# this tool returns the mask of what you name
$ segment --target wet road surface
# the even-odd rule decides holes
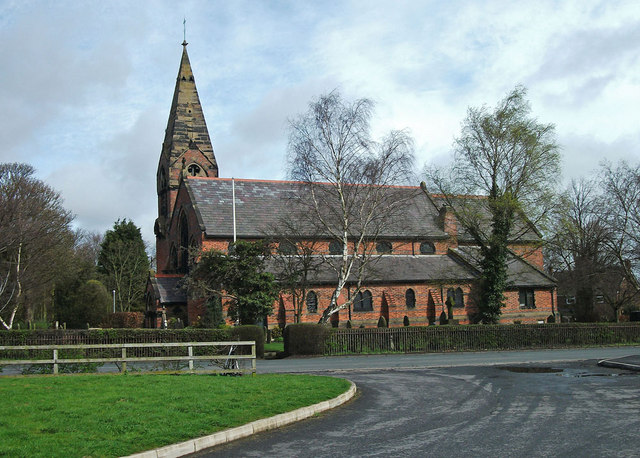
[[[479,367],[469,366],[443,368],[340,371],[326,371],[327,375],[342,376],[355,382],[360,390],[358,396],[344,406],[316,417],[279,430],[264,433],[201,453],[196,456],[276,456],[280,457],[389,456],[495,456],[640,456],[640,373],[598,366],[595,360],[581,362],[542,363]]]

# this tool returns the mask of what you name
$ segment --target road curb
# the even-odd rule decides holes
[[[198,438],[131,455],[128,457],[143,458],[161,458],[178,457],[203,450],[207,448],[223,444],[261,432],[278,428],[310,417],[314,415],[337,407],[347,402],[355,396],[357,386],[349,380],[350,386],[348,390],[335,398],[268,418],[257,420],[241,426],[229,429]]]
[[[605,367],[622,369],[636,371],[640,371],[640,365],[611,360],[601,360],[596,363],[600,366]]]

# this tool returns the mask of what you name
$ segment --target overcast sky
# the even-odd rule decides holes
[[[288,119],[305,110],[310,99],[337,88],[348,98],[369,97],[377,103],[373,129],[378,136],[392,129],[408,128],[416,141],[417,171],[426,164],[446,162],[468,106],[494,105],[519,83],[527,86],[533,114],[543,123],[554,123],[563,154],[563,181],[593,172],[603,159],[640,161],[640,1],[568,1],[302,1],[50,1],[0,0],[0,162],[26,161],[36,167],[38,176],[62,193],[66,207],[76,214],[76,226],[103,232],[118,218],[129,218],[141,227],[146,241],[153,242],[153,223],[157,214],[155,176],[181,54],[185,16],[188,51],[222,177],[284,179]]]

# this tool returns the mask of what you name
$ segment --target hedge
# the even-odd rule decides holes
[[[231,340],[250,341],[256,341],[256,355],[259,359],[264,357],[264,351],[265,337],[263,327],[254,325],[243,325],[230,328],[231,334]]]
[[[323,354],[327,337],[329,333],[329,327],[319,324],[302,323],[298,324],[290,324],[285,327],[283,332],[284,342],[284,350],[287,355],[316,355]]]
[[[108,315],[103,323],[103,327],[110,328],[142,328],[144,321],[144,314],[141,312],[116,312]]]
[[[183,342],[212,342],[242,340],[256,340],[256,357],[264,357],[264,334],[261,326],[239,326],[234,328],[216,329],[190,328],[182,329],[102,329],[80,330],[12,330],[0,332],[0,346],[42,345],[113,344],[122,343],[160,343]],[[0,357],[9,359],[38,357],[40,353],[50,356],[50,351],[31,350],[27,351],[2,352]],[[171,354],[180,350],[173,348],[156,347],[158,348],[137,349],[135,356],[146,356],[162,354]],[[85,351],[97,356],[108,356],[119,349],[87,349]],[[221,350],[210,348],[194,348],[196,354],[207,351],[209,355]],[[70,357],[80,357],[83,350],[65,350]],[[60,358],[64,357],[61,352]]]
[[[477,325],[350,329],[331,329],[324,340],[324,347],[321,354],[330,355],[393,352],[438,352],[461,351],[505,350],[540,348],[561,348],[587,346],[640,344],[640,324],[631,323],[619,324],[546,324],[524,325]]]

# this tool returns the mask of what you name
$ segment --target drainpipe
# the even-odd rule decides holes
[[[232,178],[232,209],[233,231],[233,241],[235,244],[236,240],[236,213],[235,192],[235,180],[236,179]]]

